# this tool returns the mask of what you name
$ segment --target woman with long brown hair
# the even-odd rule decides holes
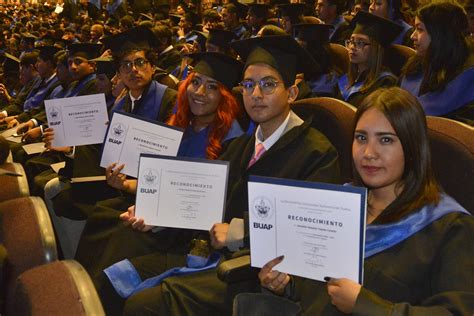
[[[368,190],[365,244],[365,256],[363,285],[342,277],[327,276],[327,283],[291,276],[272,269],[284,259],[276,258],[265,265],[259,275],[262,287],[278,294],[300,302],[304,315],[334,315],[340,312],[358,315],[470,315],[474,307],[474,284],[470,280],[474,279],[472,255],[474,251],[474,219],[466,210],[440,188],[431,169],[431,156],[424,113],[417,99],[403,89],[395,88],[381,89],[368,96],[359,107],[355,119],[352,152],[355,179],[353,185],[365,186]]]
[[[357,107],[364,98],[372,92],[382,87],[388,87],[396,85],[397,81],[397,77],[384,67],[383,57],[385,48],[397,37],[401,30],[400,26],[388,20],[366,12],[360,11],[353,19],[355,27],[350,39],[346,40],[346,46],[349,51],[350,66],[347,74],[340,77],[338,84],[342,99],[347,102]]]

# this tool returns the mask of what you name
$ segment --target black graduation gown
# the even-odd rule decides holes
[[[230,222],[232,218],[246,218],[248,206],[247,197],[247,184],[249,175],[256,175],[303,180],[336,183],[340,182],[340,176],[337,152],[328,140],[321,133],[310,127],[311,121],[309,120],[302,125],[295,127],[286,133],[251,167],[247,168],[254,151],[255,136],[244,135],[232,141],[226,151],[219,159],[230,161],[225,219],[226,223]],[[231,307],[228,303],[237,292],[246,291],[254,287],[254,282],[238,285],[239,290],[231,289],[232,294],[226,296],[226,289],[218,279],[214,269],[206,272],[185,276],[169,278],[170,282],[177,282],[185,287],[192,286],[191,290],[185,289],[178,296],[186,297],[186,303],[179,303],[170,310],[159,310],[165,315],[210,315],[209,304],[221,313]],[[142,279],[157,275],[170,268],[175,267],[178,262],[184,265],[185,256],[190,247],[189,242],[187,246],[180,241],[177,245],[166,252],[161,251],[148,255],[131,259]],[[106,309],[114,313],[120,312],[122,300],[116,295],[103,274],[95,274],[95,281]],[[162,303],[160,294],[162,287],[158,286],[131,297],[127,303],[135,306],[148,306],[153,305],[152,309],[155,313]],[[116,240],[110,239],[108,252],[117,253],[111,249],[123,248],[123,242],[132,238],[125,239],[121,238]],[[187,298],[195,292],[205,297],[188,304]],[[115,258],[107,262],[102,260],[103,268],[125,258]],[[163,245],[163,241],[156,237],[156,243]],[[145,311],[140,307],[137,315]],[[127,248],[134,246],[127,243]],[[178,291],[183,288],[177,286]],[[142,294],[146,297],[143,301]]]

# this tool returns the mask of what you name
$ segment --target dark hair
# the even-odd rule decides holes
[[[338,15],[342,14],[347,8],[347,1],[345,0],[328,0],[328,2],[330,5],[334,5],[336,6],[336,10]]]
[[[162,25],[157,25],[159,26],[155,26],[152,30],[156,37],[163,45],[167,45],[167,46],[171,44],[172,35],[173,35],[170,28],[168,26]]]
[[[403,189],[396,199],[376,218],[377,223],[388,223],[397,221],[413,212],[426,204],[438,203],[440,196],[440,190],[431,167],[431,154],[427,131],[427,125],[424,112],[416,97],[398,87],[378,89],[365,98],[357,109],[354,124],[354,131],[359,120],[368,109],[375,108],[383,113],[395,131],[402,145],[405,159],[405,166],[402,178]],[[363,185],[363,181],[354,167],[354,181],[355,185]]]
[[[137,50],[131,49],[129,50],[121,51],[112,54],[113,56],[114,63],[117,70],[118,71],[121,65],[122,59],[126,56],[132,53],[140,51],[144,51],[145,55],[145,58],[152,64],[150,65],[156,66],[157,60],[157,55],[154,51],[150,49],[142,50]]]
[[[369,37],[370,41],[370,47],[369,45],[370,52],[368,58],[368,68],[367,72],[365,76],[364,82],[360,90],[362,92],[368,91],[377,80],[380,74],[383,70],[383,63],[384,49],[382,45],[372,37]],[[354,84],[359,74],[356,65],[350,62],[349,70],[347,74],[349,80],[348,85],[351,86]]]
[[[20,65],[23,66],[34,66],[36,63],[38,57],[38,53],[36,52],[27,52],[22,55],[20,59]]]
[[[415,56],[410,59],[405,66],[402,72],[402,76],[423,72],[423,79],[420,88],[420,95],[434,91],[440,91],[444,89],[448,83],[458,75],[469,56],[470,52],[468,41],[464,33],[468,27],[468,22],[466,14],[462,7],[456,4],[448,2],[440,2],[428,4],[419,9],[417,16],[424,24],[431,39],[429,46],[424,56]]]

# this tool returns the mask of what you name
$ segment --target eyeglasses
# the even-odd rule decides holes
[[[137,70],[141,70],[145,68],[146,64],[150,63],[149,62],[148,60],[141,58],[139,58],[133,61],[125,61],[120,64],[120,69],[125,72],[127,73],[132,71],[132,70],[134,66]]]
[[[358,49],[362,49],[366,46],[372,45],[369,43],[365,42],[361,40],[358,40],[348,39],[346,40],[345,41],[345,47],[348,48],[352,45]]]
[[[78,66],[85,62],[88,62],[88,60],[83,58],[78,57],[74,57],[74,58],[68,60],[68,65],[71,66],[73,64],[77,66]]]
[[[258,81],[249,80],[245,80],[240,83],[241,88],[242,86],[242,91],[244,95],[249,95],[253,94],[254,91],[257,86],[258,85],[260,89],[263,94],[268,95],[272,94],[275,90],[279,82],[273,79],[269,78],[264,78]]]

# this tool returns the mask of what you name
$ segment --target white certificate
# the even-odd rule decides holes
[[[228,162],[186,158],[146,155],[141,155],[138,176],[138,185],[136,199],[136,216],[144,219],[146,224],[164,227],[170,227],[203,230],[209,230],[213,224],[222,222],[226,191],[228,171]]]
[[[36,142],[38,143],[34,143],[23,145],[22,147],[27,154],[30,155],[41,153],[45,151],[46,150],[44,142]]]
[[[285,256],[284,260],[275,268],[279,271],[316,280],[323,281],[326,276],[337,278],[345,277],[361,284],[363,277],[363,270],[366,206],[366,189],[355,187],[270,178],[256,177],[251,176],[249,181],[248,188],[250,238],[251,252],[251,264],[255,267],[261,267],[269,261],[281,255]]]
[[[57,99],[45,100],[45,108],[49,127],[54,128],[55,133],[55,137],[52,143],[53,147],[86,145],[102,143],[107,129],[108,116],[105,98],[105,94],[90,95]]]
[[[133,115],[117,112],[115,112],[112,117],[104,143],[100,166],[104,168],[108,167],[111,163],[126,164],[121,173],[137,178],[138,168],[140,154],[143,153],[170,156],[176,156],[183,134],[183,130],[173,127],[161,124],[157,122],[144,119]]]

